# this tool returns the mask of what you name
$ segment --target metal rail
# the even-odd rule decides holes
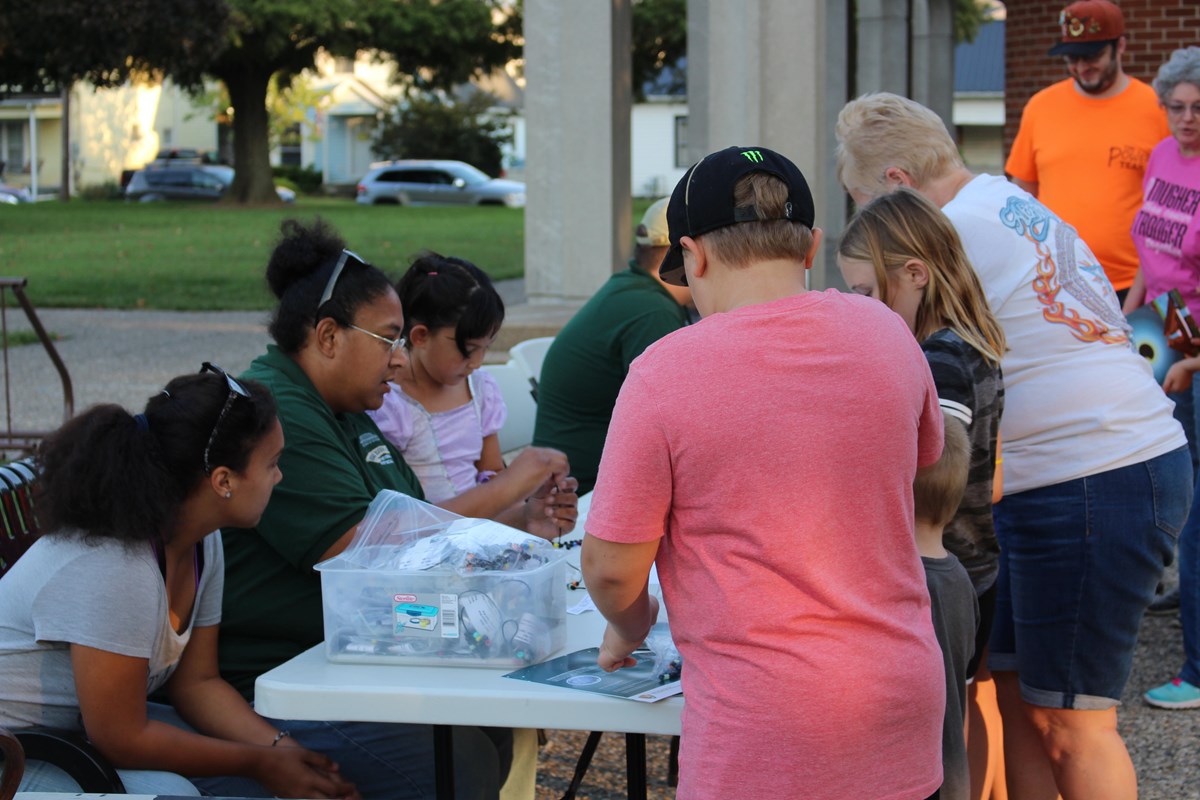
[[[32,453],[37,444],[51,431],[34,431],[14,430],[12,422],[12,383],[8,356],[9,340],[7,313],[8,307],[7,293],[11,291],[21,308],[59,375],[62,384],[64,408],[63,421],[69,420],[73,415],[74,408],[73,387],[66,367],[25,292],[28,281],[25,277],[0,277],[0,347],[3,353],[4,393],[6,418],[4,430],[0,432],[0,452]]]

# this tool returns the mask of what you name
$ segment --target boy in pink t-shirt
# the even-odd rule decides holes
[[[689,285],[703,320],[655,343],[633,364],[621,392],[606,442],[583,548],[584,577],[592,597],[609,622],[598,661],[608,670],[628,665],[659,610],[645,583],[656,558],[674,637],[684,658],[684,710],[678,798],[781,797],[922,800],[941,785],[941,731],[945,700],[942,659],[931,623],[928,591],[914,539],[912,481],[918,468],[937,461],[942,441],[942,416],[926,360],[902,320],[880,303],[846,293],[805,291],[805,277],[820,239],[808,186],[792,162],[764,148],[731,148],[708,156],[689,170],[674,191],[668,211],[671,246],[660,273],[665,281]]]

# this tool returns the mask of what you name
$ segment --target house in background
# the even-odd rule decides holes
[[[5,181],[18,186],[37,186],[40,192],[56,191],[66,176],[73,191],[120,182],[123,171],[141,168],[164,149],[191,149],[213,153],[226,160],[232,156],[231,127],[214,119],[214,109],[206,107],[171,82],[131,84],[112,89],[96,89],[81,82],[70,89],[68,165],[64,171],[62,135],[63,100],[61,96],[11,97],[0,101],[0,161],[6,162]],[[312,89],[324,98],[271,154],[272,163],[316,168],[330,186],[352,187],[376,159],[371,148],[375,125],[403,93],[393,79],[394,66],[373,60],[365,51],[356,60],[320,55],[315,69],[306,74]],[[523,126],[515,120],[514,139],[523,150]]]
[[[669,96],[647,96],[646,101],[634,105],[631,112],[631,186],[635,196],[656,197],[669,196],[676,184],[691,165],[687,147],[687,132],[688,110],[686,98]]]
[[[62,97],[39,95],[19,95],[0,100],[0,181],[19,186],[30,187],[35,175],[44,183],[58,186],[61,180],[61,159],[62,139],[61,131]]]
[[[5,161],[4,178],[10,184],[34,188],[41,194],[56,191],[66,176],[74,189],[118,183],[123,170],[136,168],[153,159],[161,148],[179,146],[216,151],[218,145],[218,126],[181,90],[169,83],[128,84],[114,89],[96,89],[85,83],[76,84],[69,92],[69,140],[65,170],[63,154],[63,95],[15,96],[0,101],[0,160]]]
[[[371,149],[375,125],[402,93],[393,80],[394,66],[369,59],[365,53],[356,59],[324,56],[318,58],[316,70],[309,77],[313,89],[326,95],[321,107],[310,111],[308,121],[299,125],[295,133],[296,147],[283,146],[272,156],[276,163],[310,167],[320,172],[326,186],[354,184],[376,159]]]
[[[1005,89],[1004,57],[1005,21],[985,22],[973,42],[958,44],[955,49],[954,95],[952,128],[965,162],[974,171],[1002,175],[1004,161]]]
[[[139,168],[165,148],[191,148],[231,156],[230,128],[213,120],[213,112],[169,82],[98,90],[81,83],[70,91],[69,169],[63,172],[62,96],[13,97],[0,101],[0,161],[5,162],[4,179],[18,186],[37,186],[43,193],[57,188],[67,173],[74,190],[120,182],[122,171]],[[374,128],[402,94],[391,64],[374,60],[366,51],[355,59],[321,56],[308,76],[310,86],[324,98],[272,153],[272,163],[310,167],[320,172],[327,187],[348,192],[377,158],[372,150]],[[969,168],[1001,174],[1003,165],[1004,97],[1004,21],[985,23],[974,42],[961,44],[955,50],[955,87],[952,128]],[[644,87],[645,101],[634,104],[631,115],[631,185],[635,196],[666,197],[688,167],[688,101],[671,74]],[[525,160],[524,82],[510,71],[499,71],[476,82],[475,88],[491,94],[513,137],[504,150],[505,173],[519,180]]]

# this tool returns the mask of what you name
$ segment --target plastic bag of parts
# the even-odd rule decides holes
[[[679,679],[682,671],[682,658],[674,643],[668,625],[664,623],[658,623],[653,625],[645,641],[645,646],[653,652],[655,657],[654,674],[660,683],[668,683]]]
[[[371,504],[353,539],[339,558],[346,564],[368,570],[410,572],[448,569],[464,574],[486,571],[499,572],[533,570],[559,557],[551,542],[490,520],[466,518],[395,491],[385,490],[380,493]]]

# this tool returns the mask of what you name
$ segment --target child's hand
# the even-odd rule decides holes
[[[551,476],[525,503],[526,532],[550,540],[573,530],[578,516],[578,481],[571,477],[558,478]]]
[[[637,665],[637,660],[630,655],[641,646],[645,639],[645,635],[633,640],[624,638],[610,623],[606,628],[597,658],[597,664],[608,673],[623,667],[631,667]],[[659,602],[652,594],[649,598],[649,615],[650,624],[647,629],[657,620],[659,608]]]
[[[520,495],[524,498],[531,497],[534,493],[542,490],[547,481],[554,479],[555,483],[569,475],[570,468],[566,455],[560,451],[552,448],[538,447],[531,447],[524,448],[503,472],[506,480],[517,482],[521,488]]]
[[[1191,388],[1194,373],[1200,369],[1200,356],[1180,360],[1169,368],[1163,382],[1163,388],[1165,392],[1170,393],[1185,391]]]

